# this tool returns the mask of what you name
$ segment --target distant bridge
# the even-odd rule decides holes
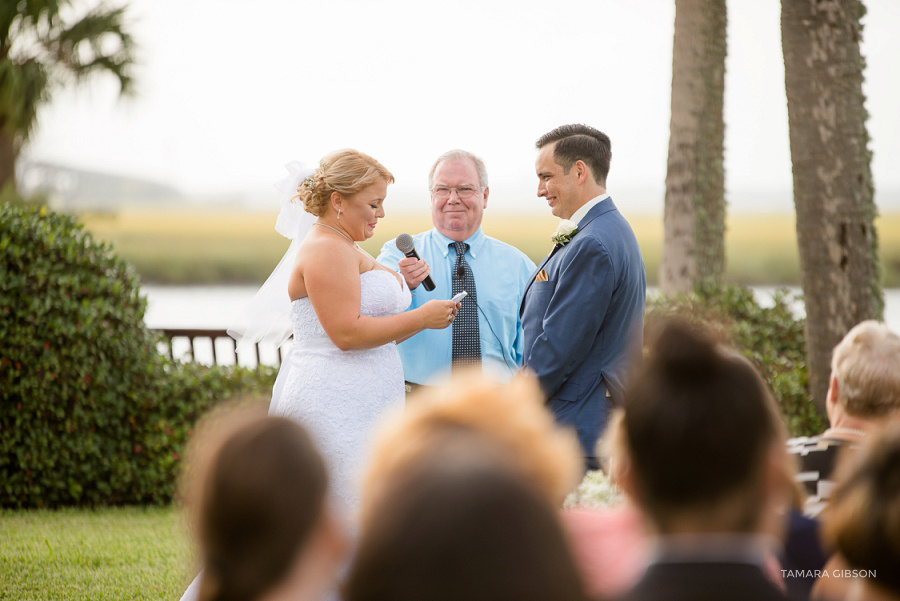
[[[17,181],[25,194],[44,194],[51,208],[65,212],[92,211],[113,211],[123,204],[140,203],[156,206],[162,203],[176,202],[185,198],[178,190],[170,186],[149,180],[94,171],[73,168],[46,162],[21,159],[17,166]]]

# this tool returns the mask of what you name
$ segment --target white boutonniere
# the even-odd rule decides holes
[[[567,219],[563,219],[558,226],[551,239],[554,244],[558,244],[562,246],[566,245],[578,232],[577,224]]]

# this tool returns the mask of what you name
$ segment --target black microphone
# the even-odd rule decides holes
[[[457,279],[461,279],[465,277],[465,269],[462,265],[458,265],[456,271],[455,275]]]
[[[415,249],[412,237],[408,234],[400,234],[396,239],[396,246],[406,257],[418,259],[420,258]],[[435,285],[429,275],[422,282],[423,285],[426,291],[431,291],[435,289]]]

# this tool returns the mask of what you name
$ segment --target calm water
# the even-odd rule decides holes
[[[257,290],[257,286],[183,287],[144,286],[141,291],[148,297],[148,307],[145,317],[146,324],[152,328],[186,328],[225,329],[238,311],[250,300]],[[885,322],[893,331],[900,332],[900,289],[889,289],[885,292]],[[210,364],[212,356],[208,343],[197,342],[197,360]],[[772,287],[753,288],[761,302],[770,301],[776,288]],[[216,348],[219,357],[231,357],[232,347],[228,340],[220,340]],[[274,363],[277,358],[276,350],[263,348],[261,360],[265,363]],[[176,355],[183,353],[188,349],[187,341],[176,341],[175,348]],[[250,365],[255,364],[255,357],[241,355],[240,363]],[[803,313],[802,303],[795,308],[799,313]],[[799,288],[792,291],[799,292]]]

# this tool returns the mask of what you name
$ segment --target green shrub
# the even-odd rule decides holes
[[[128,420],[140,425],[135,436],[139,441],[123,458],[123,464],[128,466],[128,482],[131,487],[123,503],[168,503],[173,497],[184,446],[199,418],[218,402],[240,396],[249,396],[267,405],[276,373],[274,368],[265,366],[257,370],[237,367],[207,366],[191,363],[184,364],[165,360],[167,372],[160,395],[131,412]]]
[[[795,297],[786,291],[777,291],[772,307],[762,307],[748,288],[733,286],[718,287],[704,286],[689,294],[649,299],[647,311],[647,323],[651,324],[654,319],[678,315],[712,329],[752,361],[764,378],[778,403],[790,434],[796,436],[817,434],[824,429],[824,423],[808,393],[804,328],[804,319],[795,317],[790,309]]]
[[[96,241],[70,218],[40,209],[4,203],[0,209],[0,434],[0,507],[30,507],[168,502],[172,495],[180,456],[187,434],[200,415],[221,398],[270,388],[275,371],[183,365],[168,360],[157,352],[158,337],[143,325],[146,300],[140,296],[136,274],[104,244]]]

